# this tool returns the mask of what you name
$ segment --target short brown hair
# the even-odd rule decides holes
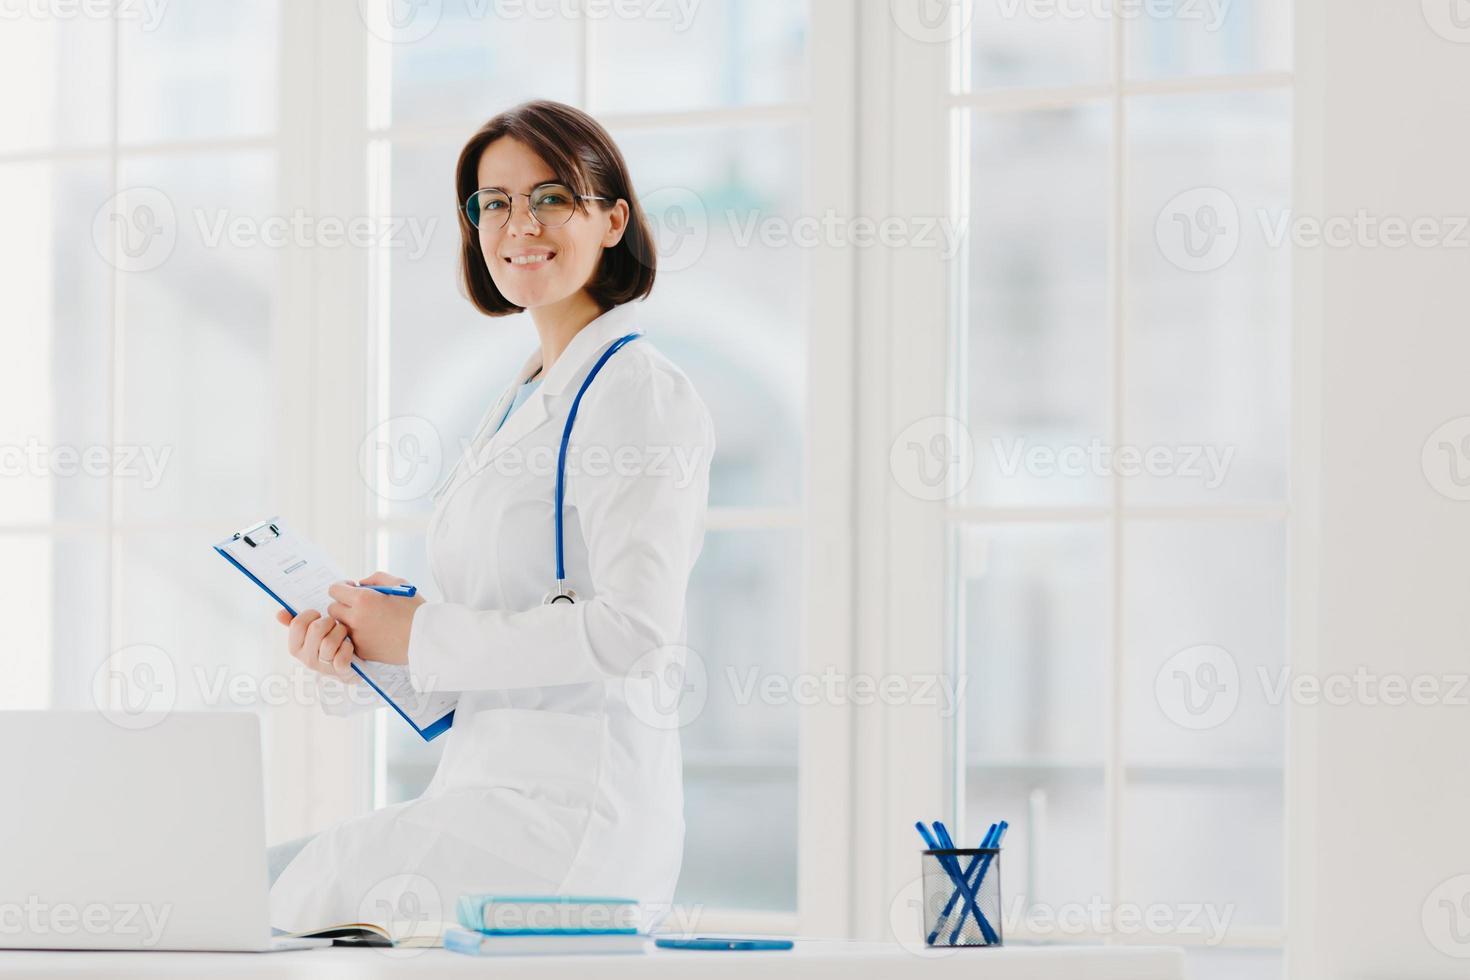
[[[456,191],[462,241],[461,272],[465,293],[478,310],[493,317],[522,312],[499,292],[487,268],[477,228],[468,221],[463,205],[478,188],[478,166],[484,150],[493,142],[507,135],[527,145],[549,165],[558,180],[578,194],[605,197],[609,203],[620,198],[627,202],[630,216],[620,243],[604,250],[597,269],[586,288],[603,310],[649,295],[656,273],[656,253],[643,211],[633,190],[624,158],[605,128],[584,111],[555,101],[537,100],[523,103],[494,116],[471,137],[460,153],[456,169]],[[585,211],[587,204],[579,200],[577,206]]]

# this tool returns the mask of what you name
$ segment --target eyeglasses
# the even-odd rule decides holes
[[[535,186],[529,194],[514,195],[497,188],[486,188],[478,190],[468,198],[464,206],[466,215],[471,224],[478,228],[484,220],[490,228],[501,228],[507,224],[512,210],[513,197],[519,196],[528,198],[529,212],[541,226],[552,227],[563,225],[569,221],[579,200],[607,201],[604,197],[576,194],[564,184],[549,182]]]

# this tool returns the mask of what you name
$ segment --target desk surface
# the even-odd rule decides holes
[[[1186,971],[1181,950],[1162,947],[1007,947],[995,949],[966,949],[919,955],[895,944],[800,940],[791,952],[706,952],[662,950],[649,945],[646,955],[578,956],[473,957],[444,951],[330,948],[265,954],[240,953],[0,951],[0,977],[107,977],[112,978],[201,977],[400,978],[431,970],[435,976],[485,976],[513,965],[515,976],[544,980],[635,980],[655,976],[684,977],[696,965],[702,980],[749,977],[753,972],[767,976],[857,980],[919,976],[941,980],[981,975],[990,980],[1183,980]]]

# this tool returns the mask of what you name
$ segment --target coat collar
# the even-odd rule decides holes
[[[600,315],[575,334],[563,352],[545,375],[538,391],[551,395],[561,394],[573,379],[581,376],[583,371],[608,344],[630,331],[633,311],[631,303],[612,308]],[[527,361],[526,367],[533,371],[541,366],[541,354],[538,347]]]
[[[550,418],[549,399],[560,395],[576,380],[581,378],[599,353],[618,338],[632,330],[633,304],[624,304],[606,311],[577,332],[551,367],[541,378],[541,383],[496,432],[493,427],[504,415],[519,388],[541,369],[542,356],[539,346],[530,354],[513,381],[483,418],[471,443],[460,456],[449,476],[432,496],[436,501],[456,481],[468,462],[477,470],[544,424]]]
[[[573,382],[581,378],[601,351],[628,330],[632,309],[626,304],[603,313],[576,333],[548,371],[543,373],[540,384],[498,431],[488,434],[486,444],[491,458],[504,448],[515,444],[549,418],[548,400],[562,395]],[[513,400],[516,390],[541,368],[542,358],[539,346],[528,358],[514,382],[500,398],[506,407]],[[499,420],[500,415],[493,415],[491,424]]]

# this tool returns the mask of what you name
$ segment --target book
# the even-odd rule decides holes
[[[645,950],[646,935],[635,933],[509,934],[490,934],[450,926],[443,935],[444,949],[468,955],[486,956],[503,955],[642,954]]]
[[[412,923],[394,923],[390,926],[373,923],[346,923],[298,932],[272,930],[274,938],[330,938],[334,946],[422,948],[444,946],[443,936],[455,926],[451,923],[425,920]]]
[[[459,897],[456,909],[459,924],[467,929],[494,935],[612,935],[637,933],[640,911],[636,900],[616,897],[550,896],[508,896],[485,894],[472,894]]]

